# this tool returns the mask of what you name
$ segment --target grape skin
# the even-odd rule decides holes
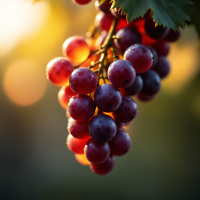
[[[153,56],[149,48],[143,45],[139,44],[137,44],[130,46],[125,52],[124,56],[124,60],[126,60],[130,62],[133,66],[137,74],[138,73],[142,73],[150,69],[152,65],[153,61]]]
[[[93,0],[72,0],[72,2],[77,3],[75,4],[83,5],[87,4]]]
[[[54,85],[59,86],[63,86],[67,84],[69,80],[70,76],[74,69],[73,65],[66,59],[61,57],[59,57],[54,59],[49,62],[46,68],[46,73],[47,79],[51,81]]]
[[[71,98],[68,104],[68,108],[67,110],[72,118],[75,120],[80,121],[88,121],[94,114],[96,106],[94,102],[91,97],[90,97],[86,95],[76,95]]]
[[[134,81],[136,77],[136,73],[134,68],[133,67],[131,63],[125,60],[117,60],[110,64],[110,65],[108,69],[108,77],[111,83],[115,86],[121,88],[125,88],[130,86]]]
[[[90,53],[90,48],[88,44],[86,42],[83,37],[79,36],[73,36],[69,38],[63,43],[63,52],[64,56],[66,56],[69,61],[76,64],[80,64],[81,63],[87,59]]]
[[[118,130],[114,138],[109,142],[111,154],[115,156],[121,156],[127,153],[129,150],[131,146],[131,139],[129,135],[129,134],[122,130]]]
[[[89,126],[89,131],[90,135],[95,141],[100,142],[107,142],[112,140],[116,134],[117,128],[116,124],[113,118],[107,115],[103,114],[99,114],[95,116],[91,119]]]
[[[153,46],[156,51],[159,57],[160,56],[167,56],[168,55],[170,50],[170,46],[169,43],[163,40],[161,40],[157,41],[157,42],[153,44]]]
[[[122,103],[119,108],[115,111],[113,112],[113,116],[115,120],[122,123],[126,123],[132,121],[134,119],[137,114],[137,105],[133,99],[131,97],[122,95]]]
[[[140,34],[135,27],[126,27],[121,29],[116,33],[116,37],[120,39],[119,40],[117,39],[114,40],[114,45],[117,49],[123,53],[125,52],[127,48],[134,44],[140,44],[141,42],[141,36]]]
[[[91,163],[98,164],[105,162],[108,158],[110,154],[110,147],[108,143],[108,142],[103,143],[97,142],[91,138],[86,143],[84,149],[84,153],[87,158]]]
[[[97,77],[95,73],[91,70],[87,68],[81,67],[79,68],[74,70],[71,75],[69,80],[70,86],[73,91],[78,94],[89,94],[93,92],[97,86]]]
[[[119,89],[111,84],[102,84],[104,85],[100,85],[96,90],[94,94],[94,100],[97,107],[102,111],[107,112],[111,112],[115,111],[119,107],[122,102],[122,98]]]
[[[110,6],[111,8],[110,0],[106,0],[105,2],[100,5],[100,0],[96,0],[95,3],[95,7],[98,12],[99,10],[105,12],[110,12]]]
[[[115,159],[114,156],[110,155],[108,159],[103,163],[99,164],[90,163],[90,165],[89,165],[92,171],[97,174],[102,175],[108,174],[114,167],[115,163]]]

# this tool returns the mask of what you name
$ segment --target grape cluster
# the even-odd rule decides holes
[[[169,52],[169,42],[175,42],[180,36],[180,31],[174,31],[155,24],[149,11],[143,18],[139,18],[127,24],[126,15],[121,14],[120,8],[110,9],[111,4],[109,0],[100,5],[100,0],[95,0],[95,6],[98,12],[95,19],[95,25],[88,34],[86,39],[79,36],[74,36],[67,39],[63,45],[63,51],[64,57],[56,58],[49,62],[46,69],[47,78],[57,86],[62,86],[58,94],[58,100],[61,106],[65,109],[68,120],[68,128],[67,147],[74,153],[77,161],[84,165],[89,165],[93,172],[100,174],[107,174],[113,169],[115,162],[114,156],[121,156],[125,154],[129,151],[131,144],[131,139],[124,127],[131,123],[136,116],[138,110],[136,102],[132,98],[133,96],[142,101],[148,101],[155,97],[161,86],[161,80],[169,74],[170,70],[170,66],[166,57]],[[90,0],[73,0],[79,4],[85,4],[90,2]]]

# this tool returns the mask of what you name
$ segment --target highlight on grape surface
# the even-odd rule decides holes
[[[58,93],[58,100],[60,104],[66,111],[66,115],[68,119],[68,127],[67,146],[75,155],[76,160],[83,165],[89,165],[93,172],[101,175],[109,173],[113,168],[115,164],[115,156],[121,156],[126,154],[129,150],[131,146],[131,139],[124,126],[131,123],[137,115],[138,109],[135,99],[145,102],[153,99],[159,91],[161,87],[161,80],[166,77],[170,72],[170,65],[166,57],[170,49],[170,43],[178,40],[181,34],[181,30],[177,31],[170,30],[161,26],[156,26],[152,18],[151,14],[146,14],[144,18],[139,18],[127,24],[126,15],[122,14],[120,8],[110,9],[111,5],[108,0],[101,4],[99,0],[95,0],[95,6],[97,14],[94,20],[94,27],[91,32],[87,33],[87,39],[80,36],[74,36],[67,38],[63,45],[63,57],[56,58],[49,62],[46,69],[47,78],[54,84],[61,87]],[[75,4],[84,5],[91,2],[91,0],[72,0]]]

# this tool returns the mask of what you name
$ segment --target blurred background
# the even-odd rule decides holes
[[[93,24],[96,13],[93,2],[85,6],[77,6],[69,0],[44,0],[33,5],[33,0],[0,0],[0,143],[0,193],[1,199],[31,199],[44,200],[75,199],[100,200],[104,199],[147,200],[200,200],[200,70],[200,63],[198,35],[193,25],[186,27],[179,41],[171,45],[171,51],[168,57],[172,67],[171,73],[163,82],[161,90],[154,100],[147,103],[138,102],[139,112],[134,122],[127,130],[132,139],[132,146],[129,152],[125,156],[116,158],[116,164],[114,169],[109,175],[99,176],[91,172],[90,168],[81,165],[75,160],[74,155],[66,148],[67,126],[67,120],[65,110],[61,108],[57,100],[57,94],[60,89],[46,80],[45,71],[47,63],[54,58],[62,55],[62,44],[69,37],[75,35],[85,36],[89,26]]]

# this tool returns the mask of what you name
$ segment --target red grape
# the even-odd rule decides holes
[[[49,62],[46,68],[46,73],[47,79],[49,79],[54,85],[59,86],[63,86],[67,84],[69,80],[69,78],[74,69],[74,68],[70,62],[64,58],[59,57],[54,59]]]
[[[73,2],[80,5],[84,5],[92,1],[93,0],[72,0]]]

